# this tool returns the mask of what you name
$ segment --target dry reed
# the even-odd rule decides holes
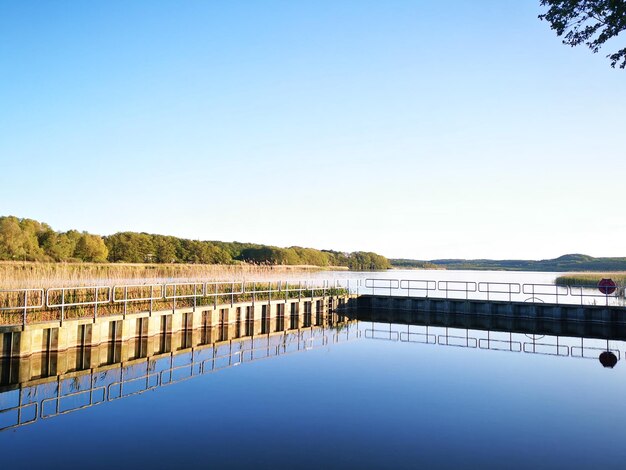
[[[314,266],[263,266],[246,264],[224,265],[180,264],[82,263],[4,262],[0,262],[0,289],[12,289],[36,287],[43,288],[68,286],[105,285],[136,283],[186,282],[194,280],[222,281],[241,280],[252,280],[267,281],[281,279],[301,278],[308,273],[313,273],[324,269]]]
[[[617,285],[622,286],[626,286],[626,272],[585,272],[581,273],[570,273],[557,277],[556,282],[557,285],[579,286],[592,287],[596,287],[599,281],[604,278],[609,278],[616,282]]]

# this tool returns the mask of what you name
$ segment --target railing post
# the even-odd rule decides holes
[[[150,288],[150,305],[149,316],[152,316],[153,307],[154,289],[154,285],[151,285]]]
[[[128,295],[128,286],[124,286],[124,301],[123,316],[125,319],[127,312],[127,308],[128,298],[127,293]],[[152,298],[152,295],[151,296]]]
[[[96,286],[95,289],[95,295],[94,314],[94,318],[97,318],[98,304],[98,286]],[[125,319],[125,315],[124,313],[124,317]]]
[[[173,285],[173,299],[172,308],[172,312],[174,315],[176,308],[176,304],[177,288],[177,284],[175,283],[171,285]]]
[[[193,306],[193,312],[197,311],[196,310],[197,302],[197,284],[198,283],[194,282],[194,289]]]
[[[559,297],[558,288],[559,286],[555,284],[556,301],[557,306],[559,302]],[[557,352],[558,354],[558,349]]]
[[[583,288],[582,287],[578,288],[580,289],[580,294],[581,306],[584,306],[583,292]]]
[[[28,300],[28,290],[25,290],[24,293],[24,303],[23,322],[23,328],[27,327],[26,326],[27,320]]]
[[[64,312],[65,302],[64,303],[65,295],[65,288],[61,288],[62,295],[61,304],[61,311],[60,324],[63,325],[64,316]],[[94,314],[94,321],[95,319],[96,318]]]

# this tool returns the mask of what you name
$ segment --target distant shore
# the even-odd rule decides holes
[[[453,270],[496,270],[519,271],[554,272],[574,273],[583,272],[626,272],[626,257],[594,257],[582,254],[567,254],[554,259],[530,260],[457,259],[438,259],[427,261],[404,259],[390,259],[392,266],[398,268],[448,269]]]

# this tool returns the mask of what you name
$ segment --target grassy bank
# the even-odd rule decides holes
[[[108,285],[130,281],[157,282],[164,280],[177,280],[182,282],[193,279],[222,280],[244,279],[249,280],[266,280],[282,278],[302,277],[308,273],[324,269],[316,266],[261,266],[246,264],[213,265],[199,264],[142,264],[120,263],[57,263],[35,262],[0,262],[0,288],[45,287],[91,285],[102,283]],[[332,269],[346,269],[340,267]]]
[[[626,272],[620,271],[622,272],[611,272],[587,273],[589,272],[581,273],[573,273],[560,276],[555,281],[557,285],[566,286],[573,286],[571,285],[579,286],[596,287],[599,281],[604,278],[609,278],[616,282],[620,286],[626,286]]]

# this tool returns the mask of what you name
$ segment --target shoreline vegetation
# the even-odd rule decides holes
[[[312,273],[329,270],[348,270],[348,268],[334,266],[324,267],[301,265],[285,266],[253,265],[244,263],[224,265],[208,264],[160,264],[132,263],[32,262],[0,261],[0,289],[39,288],[94,285],[101,283],[108,285],[137,283],[143,284],[169,282],[183,282],[196,281],[201,279],[214,281],[253,280],[263,281],[276,280],[305,279]]]
[[[442,259],[427,261],[404,259],[389,259],[394,268],[438,269],[463,270],[496,270],[519,271],[560,272],[576,273],[581,272],[626,272],[626,257],[596,258],[581,254],[568,254],[554,259],[540,260],[501,260],[479,259],[474,260],[456,259]]]
[[[598,283],[601,279],[608,278],[613,280],[620,288],[624,288],[626,285],[626,272],[599,272],[595,273],[585,272],[580,273],[571,273],[557,277],[555,281],[555,285],[566,286],[580,286],[592,288],[597,287]]]
[[[197,291],[197,283],[177,285],[176,298],[165,298],[167,290],[160,285],[155,291],[153,286],[147,285],[128,286],[123,292],[123,298],[132,302],[115,302],[110,290],[104,292],[105,296],[101,296],[90,289],[82,289],[78,286],[69,286],[68,290],[49,289],[44,293],[31,293],[31,305],[36,305],[46,299],[46,305],[35,308],[28,313],[28,322],[33,323],[52,321],[87,319],[95,318],[94,306],[90,302],[97,296],[99,302],[97,312],[98,316],[125,315],[129,313],[139,313],[151,310],[166,310],[170,309],[212,305],[219,301],[234,303],[254,301],[265,301],[273,298],[294,299],[324,295],[329,296],[347,295],[346,287],[332,286],[310,286],[287,284],[275,281],[266,280],[249,285],[244,289],[236,283],[227,282],[215,286],[215,290],[210,292]],[[0,325],[21,325],[24,320],[23,311],[11,307],[24,302],[25,297],[16,289],[0,295],[0,308],[11,309],[0,316]],[[67,306],[60,308],[61,302]]]
[[[549,260],[487,260],[442,259],[427,261],[407,259],[389,259],[375,253],[358,251],[350,253],[293,246],[286,248],[251,243],[191,240],[169,236],[132,232],[121,232],[105,237],[74,230],[55,232],[49,225],[30,219],[0,215],[0,288],[43,287],[92,284],[101,281],[109,283],[134,281],[157,282],[174,280],[181,282],[200,279],[215,280],[250,279],[275,280],[280,277],[293,279],[299,275],[321,270],[351,270],[355,271],[397,269],[492,270],[568,272],[556,280],[557,285],[580,285],[595,287],[601,278],[611,277],[621,286],[626,285],[626,258],[595,258],[586,255],[572,254]]]
[[[387,258],[376,253],[359,251],[350,253],[293,246],[285,248],[252,243],[190,240],[171,236],[132,232],[119,232],[107,237],[74,230],[59,233],[46,224],[35,220],[10,216],[0,216],[0,260],[11,261],[117,263],[231,265],[243,264],[262,266],[316,266],[321,268],[342,267],[352,270],[383,270],[391,267]]]

